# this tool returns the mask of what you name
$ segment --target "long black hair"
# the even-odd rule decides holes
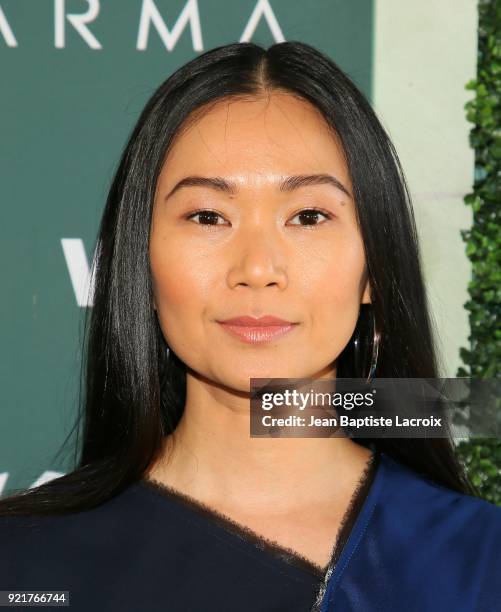
[[[76,432],[74,470],[33,489],[17,492],[0,501],[0,514],[62,514],[96,507],[142,477],[150,465],[160,456],[164,436],[175,430],[185,404],[186,367],[167,346],[153,308],[149,256],[149,239],[152,210],[157,181],[166,154],[176,134],[207,108],[224,98],[255,96],[278,89],[312,103],[342,141],[351,178],[370,279],[373,315],[380,338],[376,377],[435,378],[438,374],[432,330],[420,266],[417,236],[409,192],[395,149],[366,98],[343,71],[329,57],[303,42],[287,41],[265,48],[253,43],[234,43],[208,50],[174,72],[153,94],[142,112],[126,144],[110,188],[97,237],[94,276],[94,304],[87,314],[79,411],[71,436]],[[478,494],[469,481],[450,438],[423,439],[374,439],[372,445],[440,485],[468,494]],[[338,358],[338,377],[360,377],[366,375],[354,357],[352,340]],[[354,334],[364,327],[363,307]]]

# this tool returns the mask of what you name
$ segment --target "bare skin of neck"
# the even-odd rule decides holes
[[[356,487],[371,456],[371,451],[347,438],[251,438],[249,432],[249,414],[248,401],[221,402],[221,397],[208,397],[204,386],[199,386],[193,394],[188,393],[185,411],[174,433],[165,437],[163,450],[159,458],[150,468],[144,476],[164,484],[212,508],[262,536],[298,553],[320,567],[327,565],[342,521]]]

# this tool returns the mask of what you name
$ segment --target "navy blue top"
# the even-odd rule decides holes
[[[261,612],[307,612],[311,610],[343,612],[501,612],[501,508],[480,499],[449,490],[430,481],[381,452],[358,507],[353,506],[347,536],[333,556],[337,560],[323,570],[279,546],[274,548],[251,532],[236,528],[229,519],[150,481],[140,481],[94,509],[57,517],[0,517],[0,590],[69,590],[71,612]]]

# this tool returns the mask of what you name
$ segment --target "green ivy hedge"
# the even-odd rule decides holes
[[[468,287],[469,298],[464,307],[469,311],[470,334],[470,348],[462,348],[460,354],[465,366],[458,369],[457,375],[478,378],[500,377],[501,365],[501,330],[499,325],[501,306],[501,77],[501,0],[478,0],[479,28],[477,78],[468,82],[465,89],[475,91],[475,98],[465,104],[467,120],[473,124],[470,134],[470,143],[475,151],[475,178],[472,192],[465,197],[464,203],[472,208],[473,218],[472,228],[461,232],[472,267],[472,277]],[[473,438],[460,442],[457,447],[473,483],[484,498],[501,506],[501,440],[494,438]]]

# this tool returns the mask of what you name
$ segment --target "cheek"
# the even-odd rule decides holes
[[[150,262],[153,288],[158,316],[164,331],[175,329],[180,331],[188,337],[196,332],[196,322],[201,320],[210,296],[213,283],[210,269],[200,261],[199,250],[183,248],[174,241],[152,236],[150,244]]]
[[[308,253],[302,264],[305,283],[311,285],[311,296],[321,297],[321,301],[328,301],[332,303],[345,304],[357,303],[361,300],[360,285],[365,267],[365,258],[362,240],[358,235],[349,235],[345,236],[338,236],[335,240],[321,244],[320,247]]]
[[[366,266],[362,240],[357,236],[338,240],[311,254],[304,266],[302,277],[303,281],[302,292],[310,301],[310,309],[313,325],[320,324],[317,329],[331,330],[339,334],[350,336],[357,321],[361,299],[361,281]]]

